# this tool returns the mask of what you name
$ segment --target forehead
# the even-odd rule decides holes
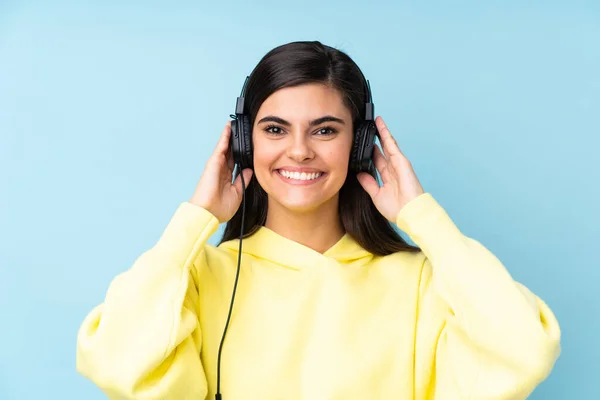
[[[332,87],[317,83],[311,83],[280,89],[269,96],[262,104],[257,115],[257,120],[266,115],[274,115],[290,121],[295,121],[312,120],[320,117],[324,115],[332,115],[344,119],[351,120],[351,113],[344,103],[341,93]]]

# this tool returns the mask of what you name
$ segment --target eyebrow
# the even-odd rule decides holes
[[[343,120],[337,117],[331,115],[327,115],[316,119],[309,122],[309,126],[315,126],[321,124],[325,122],[337,122],[341,124],[345,124]],[[256,124],[260,124],[266,122],[275,122],[288,127],[291,126],[291,123],[281,118],[276,116],[271,115],[264,117]]]

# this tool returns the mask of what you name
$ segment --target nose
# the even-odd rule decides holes
[[[289,158],[299,163],[304,162],[313,158],[314,157],[314,153],[311,147],[310,140],[304,133],[298,132],[289,136],[290,140],[287,150],[287,154]]]

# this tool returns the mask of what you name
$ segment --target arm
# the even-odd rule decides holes
[[[416,337],[415,382],[417,399],[525,399],[541,381],[548,376],[560,352],[560,328],[551,310],[525,287],[514,281],[500,261],[480,243],[463,235],[431,195],[427,192],[406,205],[398,214],[397,223],[422,250],[425,256],[422,268]]]
[[[205,260],[203,251],[206,241],[219,225],[217,219],[206,210],[190,203],[186,202],[180,205],[157,244],[138,258],[130,269],[116,277],[110,285],[104,303],[98,306],[85,318],[78,334],[76,363],[78,372],[90,379],[112,399],[159,400],[192,398],[205,399],[207,392],[207,383],[199,355],[202,341],[197,314],[198,302],[198,284],[196,267],[201,268]]]

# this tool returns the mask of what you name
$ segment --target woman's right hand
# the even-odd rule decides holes
[[[233,170],[234,166],[233,157],[229,147],[231,131],[231,121],[229,121],[222,132],[221,137],[213,153],[209,159],[200,178],[190,202],[207,210],[218,219],[220,223],[226,222],[230,220],[238,209],[242,200],[242,183],[239,174],[236,178],[233,184],[231,183]],[[253,174],[249,167],[242,171],[246,187],[248,186]]]

